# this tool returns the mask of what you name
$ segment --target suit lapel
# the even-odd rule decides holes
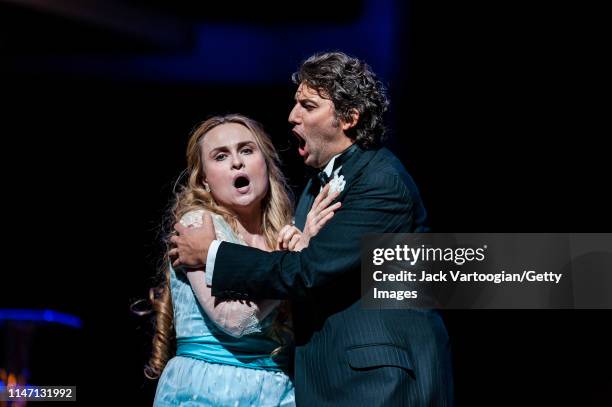
[[[343,175],[346,182],[346,186],[339,196],[335,201],[341,201],[353,182],[358,178],[361,171],[371,160],[378,150],[364,150],[359,147],[352,155],[342,166],[339,175]],[[303,231],[307,215],[315,198],[319,191],[313,191],[313,182],[311,178],[307,184],[302,193],[296,208],[295,217],[295,226]]]
[[[343,175],[346,183],[346,186],[339,196],[336,200],[341,202],[352,184],[358,179],[361,172],[374,156],[378,150],[364,150],[358,147],[354,154],[343,165],[340,171],[340,175]]]

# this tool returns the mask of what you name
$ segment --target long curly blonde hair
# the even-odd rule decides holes
[[[291,222],[293,205],[285,179],[279,167],[280,161],[272,142],[259,123],[240,114],[231,114],[223,116],[215,116],[201,123],[193,132],[188,143],[186,157],[188,178],[185,186],[176,194],[174,203],[165,222],[166,227],[177,222],[187,212],[203,209],[221,215],[236,233],[237,231],[237,220],[234,214],[216,203],[211,193],[204,188],[205,175],[201,151],[201,142],[207,133],[214,128],[225,123],[234,123],[242,125],[250,131],[263,155],[267,166],[269,186],[267,193],[262,202],[262,230],[267,246],[271,248],[275,247],[278,234],[283,226]],[[168,256],[166,251],[161,269],[161,284],[150,291],[149,299],[152,304],[152,309],[155,314],[155,324],[151,356],[144,370],[145,376],[151,379],[157,379],[169,359],[175,352],[175,335],[173,323],[173,310],[169,283],[170,273],[168,266]],[[288,323],[290,318],[288,304],[284,301],[279,307],[279,311],[273,325],[271,335],[282,344],[272,352],[272,356],[279,354],[292,336]]]

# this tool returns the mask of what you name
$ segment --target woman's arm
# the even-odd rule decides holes
[[[252,333],[260,331],[260,322],[268,316],[278,305],[281,302],[277,300],[260,300],[256,302],[236,300],[219,300],[212,295],[210,287],[207,286],[205,282],[204,270],[189,270],[186,273],[196,298],[204,311],[207,315],[223,332],[234,337],[240,337]],[[201,226],[201,221],[204,211],[200,210],[189,212],[182,217],[180,222],[186,227],[196,227]]]
[[[260,322],[264,319],[279,305],[280,301],[276,300],[260,300],[256,302],[239,300],[219,300],[211,294],[211,288],[205,284],[204,270],[186,272],[193,291],[202,308],[208,316],[223,332],[234,337],[239,337],[256,332],[260,332]]]

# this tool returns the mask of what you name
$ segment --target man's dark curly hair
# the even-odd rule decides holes
[[[328,52],[313,55],[303,62],[299,70],[292,75],[293,82],[298,85],[303,82],[311,88],[317,91],[321,97],[330,99],[334,104],[336,116],[345,121],[351,122],[351,109],[356,109],[359,113],[359,119],[357,124],[347,131],[347,135],[354,140],[360,147],[367,149],[379,146],[383,140],[385,129],[382,118],[389,104],[384,86],[365,62],[341,52]]]

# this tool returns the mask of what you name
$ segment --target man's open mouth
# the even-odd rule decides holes
[[[293,130],[292,131],[292,132],[298,141],[298,151],[300,155],[300,156],[304,157],[307,155],[305,147],[306,145],[306,141],[297,131]]]
[[[303,149],[305,146],[306,142],[304,138],[297,132],[294,129],[292,132],[297,139],[299,148]]]

